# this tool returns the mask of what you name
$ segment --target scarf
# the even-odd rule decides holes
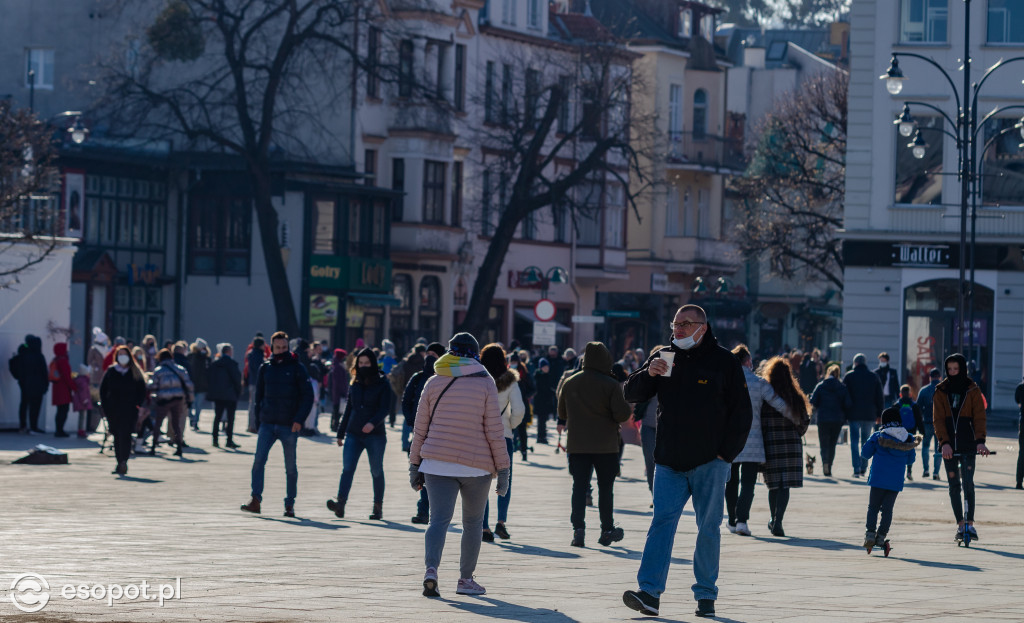
[[[478,361],[471,358],[458,356],[451,353],[447,353],[437,360],[433,367],[436,375],[456,378],[460,377],[475,376],[489,376],[483,365]]]

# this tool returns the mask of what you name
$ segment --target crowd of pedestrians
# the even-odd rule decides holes
[[[113,442],[117,476],[126,476],[132,453],[156,454],[163,442],[182,458],[188,433],[199,433],[202,409],[213,407],[211,446],[236,451],[235,411],[248,402],[247,432],[256,435],[249,500],[241,510],[262,513],[266,463],[273,446],[281,442],[286,480],[283,515],[294,518],[298,489],[297,438],[320,435],[318,416],[326,411],[341,454],[337,496],[327,500],[327,510],[344,519],[361,456],[367,455],[372,489],[370,520],[384,519],[386,432],[402,413],[401,450],[408,454],[410,486],[420,494],[411,522],[426,525],[423,594],[438,597],[440,561],[457,500],[462,500],[462,531],[457,594],[480,595],[486,590],[475,578],[482,542],[513,538],[509,526],[513,464],[534,450],[527,429],[534,427],[533,443],[566,454],[569,546],[586,547],[586,508],[597,501],[600,546],[609,546],[626,536],[614,520],[614,484],[620,476],[624,444],[641,445],[653,513],[637,575],[637,589],[624,592],[624,604],[646,615],[657,615],[666,586],[678,522],[691,499],[697,529],[692,590],[698,617],[715,616],[722,519],[734,535],[752,536],[751,508],[759,478],[768,489],[768,533],[782,538],[792,490],[802,487],[805,465],[804,434],[815,417],[824,477],[834,483],[837,445],[847,429],[853,478],[866,478],[869,489],[863,547],[889,550],[894,506],[921,448],[922,478],[946,479],[958,538],[977,539],[975,477],[977,455],[986,456],[986,400],[961,354],[950,355],[914,397],[882,352],[873,371],[859,352],[844,375],[840,362],[826,362],[819,351],[783,353],[756,361],[744,344],[728,350],[717,339],[704,309],[686,304],[673,317],[668,345],[627,349],[617,361],[603,342],[586,343],[582,355],[553,346],[538,352],[495,343],[481,347],[473,335],[458,333],[445,345],[420,339],[403,355],[389,339],[375,349],[359,340],[350,351],[275,333],[267,340],[258,333],[238,358],[231,343],[210,346],[205,340],[159,342],[147,334],[138,346],[94,328],[85,364],[73,373],[65,343],[56,344],[48,364],[39,337],[28,335],[8,365],[20,388],[19,423],[23,434],[41,434],[40,414],[47,391],[57,411],[55,436],[64,438],[71,408],[78,412],[78,436],[87,436],[99,414]],[[1018,490],[1024,478],[1024,456],[1015,475]],[[491,527],[491,490],[496,494],[495,524]],[[1024,399],[1024,382],[1015,393],[1019,405]]]

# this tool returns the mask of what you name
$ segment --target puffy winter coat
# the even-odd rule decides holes
[[[104,374],[99,390],[103,413],[111,421],[120,423],[137,422],[138,416],[138,408],[147,401],[147,391],[146,384],[141,373],[136,378],[132,373],[131,369],[124,373],[118,371],[117,367],[111,366]]]
[[[510,369],[494,380],[498,391],[498,403],[501,409],[501,414],[505,439],[513,439],[513,429],[519,426],[525,416],[526,408],[519,385],[519,374],[514,370]]]
[[[621,385],[612,375],[612,357],[606,346],[599,342],[589,342],[585,348],[582,370],[574,374],[565,381],[558,402],[558,415],[560,423],[564,422],[568,430],[566,449],[567,453],[596,454],[619,453],[619,425],[629,419],[633,411],[623,396]]]
[[[159,405],[178,399],[183,399],[188,403],[192,403],[194,399],[194,386],[186,370],[172,361],[161,361],[158,365],[149,379],[149,386],[153,400]]]
[[[511,464],[504,437],[497,391],[494,381],[481,364],[476,362],[465,366],[458,377],[452,377],[448,369],[435,365],[436,374],[427,381],[418,404],[410,458],[411,464],[418,465],[424,458],[462,465],[486,471],[493,474],[502,469],[509,469]]]
[[[66,405],[72,403],[74,388],[74,383],[67,353],[67,343],[55,343],[53,349],[55,357],[51,362],[49,369],[49,376],[53,389],[51,400],[54,406]]]
[[[933,423],[939,446],[949,443],[955,453],[974,453],[978,444],[986,443],[986,412],[984,399],[980,389],[972,380],[968,385],[963,405],[954,419],[949,397],[947,381],[945,380],[936,387],[933,403]]]
[[[766,404],[771,406],[781,413],[786,411],[786,403],[776,393],[769,383],[759,377],[751,370],[744,366],[743,371],[751,404],[752,414],[750,431],[743,449],[732,463],[748,462],[757,463],[765,463],[764,441],[761,420],[762,406]]]
[[[196,350],[188,355],[189,373],[197,393],[205,393],[209,390],[208,371],[210,363],[210,358],[205,352]]]
[[[536,391],[533,401],[534,411],[539,416],[548,416],[556,412],[557,406],[557,400],[555,390],[559,377],[555,375],[554,371],[549,365],[549,372],[545,373],[538,369],[534,374],[534,378]]]
[[[257,422],[289,426],[296,423],[302,424],[309,415],[313,405],[313,390],[307,373],[294,354],[289,352],[282,355],[273,357],[262,364],[257,373],[256,388],[254,396],[254,406]]]
[[[899,428],[885,428],[872,434],[861,449],[861,457],[872,458],[867,484],[870,486],[893,491],[902,491],[904,487],[904,480],[908,465],[912,465],[915,460],[917,447],[923,439],[919,436],[908,437],[902,442],[898,430],[907,435],[906,430]]]
[[[343,439],[347,434],[360,436],[369,435],[385,435],[386,431],[383,424],[390,410],[390,405],[392,390],[385,375],[380,370],[375,368],[376,375],[371,382],[365,384],[358,381],[351,385],[345,410],[337,434],[338,439]],[[373,425],[374,429],[369,433],[363,433],[362,428],[368,423]]]
[[[853,404],[852,399],[845,385],[836,378],[829,376],[815,386],[809,400],[817,410],[817,423],[843,423],[846,419],[846,414]]]

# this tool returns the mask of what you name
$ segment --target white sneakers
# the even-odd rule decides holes
[[[736,534],[743,536],[752,536],[748,526],[746,522],[738,522],[733,531]]]

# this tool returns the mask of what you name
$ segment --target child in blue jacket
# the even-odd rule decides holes
[[[864,444],[861,450],[861,457],[872,458],[868,480],[870,491],[864,546],[870,554],[873,547],[877,544],[882,544],[887,557],[890,547],[886,537],[891,524],[894,505],[899,492],[903,490],[906,468],[915,462],[917,446],[921,443],[921,436],[911,436],[903,425],[899,408],[889,407],[882,412],[882,428],[873,434]],[[877,524],[879,512],[881,512],[881,522]]]

